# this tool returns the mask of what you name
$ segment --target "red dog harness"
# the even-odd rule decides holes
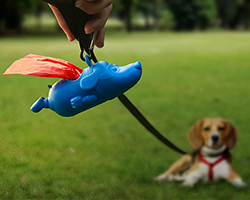
[[[213,167],[218,164],[226,158],[225,155],[222,155],[219,159],[218,158],[215,162],[211,163],[204,159],[202,155],[199,153],[198,156],[200,160],[200,161],[209,166],[209,174],[208,172],[209,181],[212,181],[213,179]]]

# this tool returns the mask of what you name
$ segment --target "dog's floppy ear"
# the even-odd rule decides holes
[[[224,122],[226,123],[226,127],[228,134],[226,144],[229,149],[231,149],[235,147],[237,140],[237,136],[238,134],[236,128],[228,121]]]
[[[200,133],[201,133],[202,128],[203,120],[199,120],[193,127],[191,127],[188,133],[188,138],[189,142],[192,146],[193,148],[197,150],[201,148],[203,144],[203,142],[204,142],[202,137]]]

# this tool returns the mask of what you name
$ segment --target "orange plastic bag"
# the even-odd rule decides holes
[[[83,71],[84,70],[80,68],[73,64],[63,60],[50,57],[41,56],[32,54],[30,54],[14,62],[4,73],[4,75],[15,74],[20,74],[33,76],[44,77],[56,78],[60,78],[68,80],[75,80],[79,78]]]

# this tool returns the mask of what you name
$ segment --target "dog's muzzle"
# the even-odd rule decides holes
[[[210,143],[211,141],[210,146],[216,146],[220,145],[220,135],[216,134],[212,134],[210,138]]]

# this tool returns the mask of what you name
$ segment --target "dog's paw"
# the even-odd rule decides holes
[[[173,182],[174,180],[174,179],[172,175],[161,174],[163,175],[160,175],[154,179],[154,181],[159,183],[162,182]]]
[[[196,184],[194,182],[189,180],[185,180],[183,183],[183,186],[191,188]]]
[[[236,187],[240,189],[243,189],[248,187],[246,183],[242,182],[243,183],[237,186]]]
[[[247,187],[247,184],[242,181],[242,179],[238,178],[237,179],[231,180],[230,181],[236,188],[243,189]]]
[[[153,180],[158,183],[163,182],[167,180],[167,176],[165,174],[161,174],[163,175],[160,175]]]
[[[153,180],[158,183],[163,182],[168,182],[169,180],[169,176],[164,174],[160,175]]]

